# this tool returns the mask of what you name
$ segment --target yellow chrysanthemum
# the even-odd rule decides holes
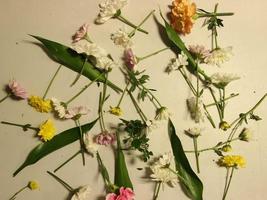
[[[194,20],[195,22],[194,17],[196,13],[196,4],[194,3],[190,3],[190,0],[174,0],[172,3],[172,7],[170,15],[171,24],[172,26],[175,30],[177,32],[184,35],[190,33],[193,26]]]
[[[241,168],[245,167],[246,163],[245,159],[242,156],[238,155],[229,155],[221,157],[218,161],[218,165],[229,168],[230,167],[240,168],[241,166]]]
[[[39,189],[39,184],[35,181],[29,181],[28,186],[31,190],[34,190]]]
[[[110,107],[109,113],[110,112],[112,114],[117,116],[121,116],[123,113],[120,107]]]
[[[35,108],[38,112],[45,112],[47,113],[51,111],[52,109],[51,100],[45,100],[38,96],[30,96],[28,100],[29,105],[30,105]]]
[[[51,140],[54,136],[56,131],[56,129],[51,119],[49,119],[45,122],[39,127],[40,131],[38,132],[38,136],[40,136],[42,140],[46,142],[47,141]]]

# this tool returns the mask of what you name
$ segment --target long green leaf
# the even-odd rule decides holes
[[[44,157],[53,152],[65,146],[74,142],[80,138],[80,132],[78,127],[75,127],[62,132],[58,134],[54,137],[50,141],[42,143],[36,146],[28,155],[26,159],[22,165],[14,172],[13,176],[15,176],[22,170],[26,167],[35,163]],[[82,131],[85,132],[89,131],[95,124],[96,123],[98,119],[97,119],[89,123],[82,126]]]
[[[83,75],[92,81],[98,78],[97,80],[101,82],[105,83],[106,81],[104,76],[100,76],[100,72],[94,68],[95,67],[88,62],[84,62],[84,59],[78,54],[75,51],[68,47],[59,43],[37,36],[31,35],[33,37],[41,42],[44,46],[47,51],[48,55],[52,57],[55,61],[61,64],[78,73],[82,71],[82,75]],[[107,85],[109,86],[117,92],[121,92],[122,91],[120,88],[109,81],[107,81]]]
[[[193,200],[202,200],[203,186],[202,182],[194,172],[191,167],[185,154],[180,140],[176,134],[175,128],[171,120],[169,118],[168,128],[169,136],[173,153],[175,160],[176,164],[176,168],[179,174],[182,178],[180,180],[184,189],[185,189],[186,194]]]
[[[119,186],[120,187],[128,187],[132,189],[133,189],[133,186],[131,181],[129,175],[126,164],[124,155],[120,145],[120,140],[117,133],[117,151],[115,161],[115,179],[114,181],[115,185]]]

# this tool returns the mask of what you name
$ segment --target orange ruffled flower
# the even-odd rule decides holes
[[[194,17],[196,13],[196,4],[194,3],[190,3],[190,0],[174,0],[172,3],[172,7],[170,15],[171,24],[172,26],[175,30],[177,32],[184,35],[190,33],[194,22]]]

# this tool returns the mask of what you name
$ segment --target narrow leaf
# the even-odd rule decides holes
[[[65,146],[74,142],[80,138],[80,132],[78,127],[75,127],[62,132],[58,134],[51,140],[47,142],[42,143],[36,146],[28,155],[28,156],[22,165],[14,172],[13,176],[15,176],[22,170],[26,167],[35,163],[44,157],[53,152]],[[86,124],[81,127],[83,132],[87,132],[88,131],[94,126],[98,119],[96,119],[90,123]]]
[[[100,76],[100,72],[96,69],[95,69],[93,65],[88,62],[84,62],[84,58],[79,54],[70,48],[66,46],[56,42],[42,38],[42,37],[31,35],[33,37],[41,42],[44,46],[47,51],[48,55],[52,57],[55,61],[61,64],[78,73],[80,73],[92,81],[96,79],[98,76],[98,81],[105,83],[106,81],[104,76]],[[107,81],[107,85],[109,86],[117,92],[121,92],[122,91],[120,88],[109,81]]]
[[[173,153],[174,157],[175,157],[176,167],[177,170],[182,179],[180,179],[183,188],[188,196],[193,200],[202,200],[203,186],[202,182],[194,172],[191,167],[185,154],[180,140],[176,134],[175,128],[171,120],[169,118],[168,128],[169,136]]]

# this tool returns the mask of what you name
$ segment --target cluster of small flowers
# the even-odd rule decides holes
[[[107,200],[133,200],[135,195],[134,194],[134,193],[131,188],[127,188],[121,187],[119,190],[119,194],[111,193],[107,194],[106,198],[104,199]]]
[[[219,166],[230,168],[228,167],[241,168],[245,167],[246,163],[245,159],[242,156],[238,155],[225,155],[227,156],[223,156],[217,161],[218,165],[221,165]]]

